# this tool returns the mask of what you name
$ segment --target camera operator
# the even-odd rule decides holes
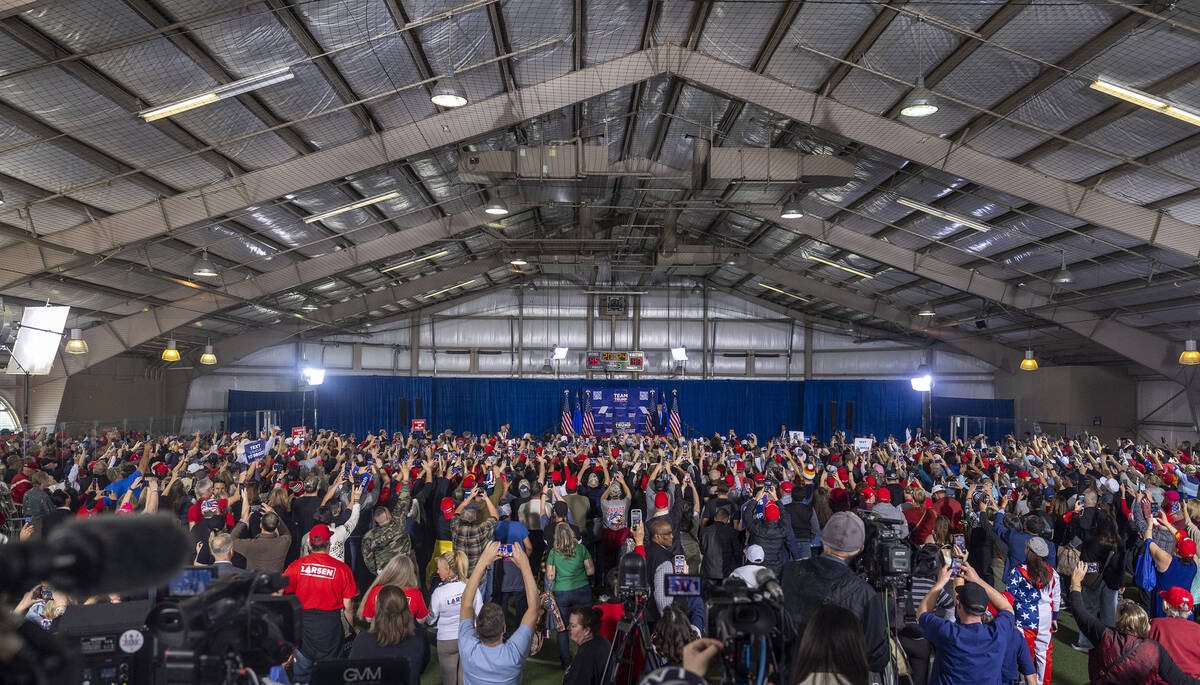
[[[802,630],[819,607],[824,604],[833,604],[849,610],[861,619],[866,639],[868,667],[875,673],[883,673],[889,661],[889,642],[882,598],[872,585],[858,576],[851,565],[864,548],[866,531],[863,521],[852,512],[839,512],[830,517],[822,531],[822,540],[825,553],[819,557],[790,562],[784,566],[781,579],[785,603],[798,629]]]

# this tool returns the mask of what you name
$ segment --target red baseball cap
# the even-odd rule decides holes
[[[777,521],[780,517],[780,513],[778,505],[774,502],[768,502],[764,509],[764,518],[768,521]]]
[[[654,503],[656,509],[666,509],[669,505],[669,497],[665,491],[659,491],[655,494]]]
[[[309,531],[309,540],[311,544],[318,544],[326,542],[331,539],[331,533],[329,527],[324,524],[317,524]]]
[[[556,484],[562,483],[563,479],[562,473],[558,470],[553,470],[551,473],[551,477],[552,481]]]
[[[753,478],[754,482],[759,483],[765,481],[765,476],[762,472],[754,474]]]
[[[451,519],[454,515],[456,507],[454,501],[451,497],[446,497],[441,501],[440,508],[445,519]]]
[[[467,475],[462,482],[462,486],[464,490],[470,490],[474,487],[475,483],[475,479],[473,475]]]
[[[1190,611],[1194,604],[1192,596],[1189,591],[1181,587],[1175,586],[1165,591],[1158,592],[1159,597],[1165,601],[1169,606],[1177,610]]]
[[[568,476],[565,482],[565,486],[567,490],[572,492],[577,490],[578,484],[578,479],[574,476]]]
[[[871,476],[867,476],[865,479],[865,483],[871,488],[875,488],[877,484],[875,477]]]
[[[891,502],[892,498],[890,490],[886,488],[881,487],[876,490],[875,494],[878,502]]]
[[[1177,552],[1180,557],[1191,557],[1195,556],[1197,549],[1196,543],[1189,538],[1185,538],[1177,543]]]
[[[736,462],[735,466],[735,470],[740,471],[744,471],[745,469],[745,465],[743,461],[740,460]]]
[[[304,494],[305,490],[305,484],[300,481],[294,481],[289,483],[287,487],[293,495],[299,496]]]
[[[791,481],[786,481],[780,484],[781,490],[785,493],[791,493],[793,490],[793,485]]]

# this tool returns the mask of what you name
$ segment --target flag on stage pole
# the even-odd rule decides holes
[[[594,436],[595,432],[594,425],[594,418],[592,411],[590,396],[589,392],[585,390],[585,406],[582,421],[582,434],[585,436]]]
[[[572,419],[572,434],[577,435],[583,435],[583,422],[579,399],[577,394],[574,412]]]
[[[569,406],[569,391],[564,390],[564,397],[561,416],[560,430],[563,435],[574,435],[572,418]]]
[[[678,439],[682,437],[681,424],[678,405],[677,391],[672,390],[673,400],[669,416],[669,423],[671,434]]]

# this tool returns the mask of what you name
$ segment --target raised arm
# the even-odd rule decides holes
[[[486,571],[496,559],[500,543],[496,541],[490,541],[485,547],[469,577],[460,604],[460,620],[472,619],[474,615],[474,597],[479,588]],[[514,545],[514,557],[516,548]],[[536,605],[536,597],[533,605]]]

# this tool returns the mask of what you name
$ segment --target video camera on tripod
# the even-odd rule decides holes
[[[749,580],[736,574],[727,578],[722,584],[710,586],[710,597],[706,603],[707,627],[706,634],[722,641],[723,682],[728,684],[755,683],[783,683],[788,676],[795,646],[799,635],[783,602],[783,590],[771,569],[761,568]]]
[[[865,531],[864,548],[858,559],[859,574],[878,590],[890,589],[894,591],[905,589],[911,585],[912,549],[906,537],[901,534],[897,526],[906,522],[902,520],[887,519],[875,512],[857,509],[854,513],[863,521]]]

